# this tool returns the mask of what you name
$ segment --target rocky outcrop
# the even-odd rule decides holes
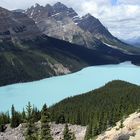
[[[99,21],[100,20],[94,17],[90,14],[87,14],[84,16],[77,22],[78,26],[82,28],[83,30],[88,31],[93,34],[94,34],[95,37],[99,39],[107,38],[111,40],[111,39],[115,39],[116,38],[112,36],[114,35],[110,35],[112,34],[103,26],[103,24]]]
[[[5,132],[3,133],[0,132],[0,140],[25,140],[24,135],[24,125],[20,124],[22,125],[18,125],[20,126],[14,129],[11,129],[10,125],[7,125],[7,128]]]
[[[63,133],[65,125],[66,124],[54,124],[54,123],[51,125],[52,133],[54,140],[59,140],[63,139]],[[69,128],[71,131],[72,132],[75,134],[76,140],[84,140],[85,135],[86,131],[86,127],[75,125],[70,125],[69,123]]]
[[[0,133],[0,140],[25,140],[24,134],[25,130],[25,124],[20,124],[22,125],[18,125],[20,126],[14,129],[11,129],[9,125],[7,125],[7,128],[5,132],[4,133]],[[55,140],[61,140],[63,137],[63,133],[65,125],[66,124],[58,124],[52,123],[51,126],[51,132],[54,139]],[[75,125],[70,125],[69,123],[69,128],[71,131],[72,132],[75,134],[76,138],[76,140],[84,140],[84,138],[86,131],[86,127]],[[39,121],[36,125],[39,127],[40,127],[40,123]]]
[[[48,63],[50,64],[49,65],[54,71],[56,76],[57,75],[68,74],[72,72],[70,71],[69,68],[64,67],[63,65],[59,63],[55,64]]]
[[[127,119],[125,119],[123,123],[124,127],[122,128],[120,128],[120,122],[118,122],[116,126],[107,130],[107,131],[102,134],[98,136],[97,140],[140,140],[140,113],[135,113],[131,114]]]
[[[28,9],[25,13],[31,18],[35,21],[39,29],[45,34],[51,37],[54,37],[63,40],[68,41],[68,42],[83,46],[90,48],[95,48],[93,47],[98,46],[97,41],[97,40],[90,32],[82,30],[79,25],[78,27],[76,21],[80,20],[80,18],[76,12],[71,8],[66,7],[65,5],[59,2],[52,6],[47,4],[45,7],[41,6],[38,4],[35,5]]]
[[[42,6],[38,4],[35,5],[25,11],[26,14],[35,21],[39,29],[45,34],[51,37],[52,37],[70,42],[79,45],[93,49],[101,47],[106,44],[108,47],[112,46],[112,45],[117,47],[115,49],[123,50],[135,51],[133,52],[138,53],[139,52],[132,47],[125,43],[124,43],[112,35],[104,25],[98,19],[94,17],[90,14],[86,14],[85,16],[81,17],[71,8],[69,8],[65,5],[59,2],[55,3],[57,4],[51,5],[47,4],[46,6]],[[125,52],[126,53],[129,51]]]
[[[27,17],[28,16],[20,12],[9,11],[1,7],[0,8],[0,38],[1,40],[6,39],[31,39],[36,38],[36,37],[41,35],[41,33],[35,24],[33,20]]]

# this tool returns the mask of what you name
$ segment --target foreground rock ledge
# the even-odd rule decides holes
[[[16,129],[11,129],[9,125],[7,125],[7,128],[5,132],[4,133],[0,133],[0,140],[25,140],[24,135],[25,128],[25,124],[20,124],[19,127],[15,128]],[[61,140],[63,137],[63,133],[65,126],[65,124],[59,124],[51,123],[51,132],[54,139],[55,140]],[[77,125],[70,125],[69,123],[69,128],[73,133],[74,131],[75,137],[76,135],[76,140],[84,140],[84,138],[86,131],[86,127],[81,126]],[[37,126],[41,125],[40,124],[38,121]]]

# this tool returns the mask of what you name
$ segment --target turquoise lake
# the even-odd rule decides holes
[[[104,85],[108,82],[114,80],[122,80],[130,82],[135,84],[140,85],[140,67],[133,65],[129,62],[125,62],[117,65],[108,65],[96,66],[88,67],[78,72],[72,74],[61,76],[53,77],[34,82],[15,84],[11,85],[2,87],[0,87],[0,112],[2,111],[6,111],[11,108],[11,105],[14,104],[16,109],[20,111],[21,110],[27,105],[28,101],[29,101],[33,104],[39,108],[41,108],[44,103],[45,103],[49,106],[67,97],[76,95],[84,93],[95,89],[100,87]]]

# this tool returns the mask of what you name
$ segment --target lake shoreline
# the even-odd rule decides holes
[[[14,104],[16,109],[20,111],[24,108],[29,101],[40,109],[45,102],[48,106],[50,106],[68,97],[77,95],[91,91],[101,87],[107,83],[114,80],[121,80],[129,82],[135,84],[140,85],[140,79],[139,81],[140,74],[140,70],[138,66],[131,64],[131,62],[124,62],[126,63],[114,64],[116,65],[111,65],[93,66],[85,68],[77,72],[66,75],[59,76],[53,77],[48,78],[37,81],[25,83],[21,83],[0,87],[0,100],[1,98],[0,105],[1,111],[6,111],[10,108],[12,104]]]

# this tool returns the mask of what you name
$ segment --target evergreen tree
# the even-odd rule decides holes
[[[61,113],[58,117],[56,121],[56,124],[64,124],[66,122],[64,114],[64,112],[61,112]]]
[[[37,130],[33,121],[32,111],[33,111],[32,107],[30,103],[31,102],[29,102],[26,108],[26,112],[27,110],[26,115],[27,116],[26,119],[27,127],[25,135],[25,139],[28,140],[37,140],[38,139],[37,136]]]
[[[9,112],[7,113],[0,113],[0,132],[4,132],[6,128],[6,124],[10,123],[10,119]]]
[[[35,107],[33,107],[32,113],[33,117],[33,121],[36,122],[41,119],[41,115],[39,110]]]
[[[20,123],[22,123],[21,115],[18,111],[17,113],[14,107],[14,105],[12,105],[11,112],[11,127],[14,128],[18,127]]]
[[[48,111],[46,104],[45,104],[42,109],[41,114],[41,140],[53,140],[52,135],[51,137],[50,123],[50,113]]]
[[[23,110],[21,116],[22,114],[22,121],[25,122],[26,118],[26,113],[24,109]]]
[[[80,112],[78,110],[77,117],[76,124],[79,125],[81,124],[81,119]]]
[[[101,133],[99,133],[99,128],[98,124],[96,124],[93,129],[93,136],[96,136]]]
[[[70,132],[69,127],[68,129],[68,124],[66,124],[65,127],[63,135],[64,135],[64,139],[62,140],[76,140],[74,133]]]
[[[123,128],[124,127],[123,122],[123,117],[120,121],[120,128]]]
[[[91,122],[90,123],[89,125],[88,125],[85,137],[85,140],[88,140],[93,137],[93,126]]]
[[[11,112],[11,117],[12,115],[11,120],[11,127],[14,128],[15,126],[15,110],[14,105],[12,105]]]

